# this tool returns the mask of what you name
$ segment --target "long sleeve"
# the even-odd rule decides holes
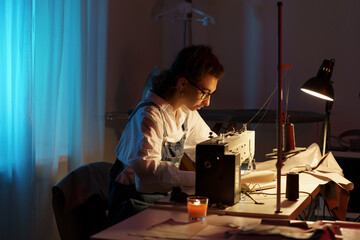
[[[163,121],[159,110],[154,106],[148,106],[140,110],[127,125],[119,142],[116,152],[118,159],[124,163],[127,168],[119,179],[127,179],[129,184],[135,184],[137,191],[146,193],[159,192],[169,192],[173,186],[182,186],[186,185],[191,186],[195,186],[195,173],[190,173],[179,170],[172,162],[161,161],[161,154],[164,130]]]
[[[212,132],[208,125],[206,123],[197,111],[192,111],[189,115],[188,121],[189,131],[185,144],[185,150],[192,160],[195,161],[195,150],[196,144],[197,144],[206,140],[209,139],[209,133]],[[216,136],[215,132],[212,136]]]

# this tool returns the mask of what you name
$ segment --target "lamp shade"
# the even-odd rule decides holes
[[[324,99],[328,101],[333,101],[334,99],[334,92],[333,88],[332,83],[330,80],[332,74],[335,61],[334,59],[329,60],[325,59],[320,67],[316,77],[314,77],[305,82],[301,88],[301,90],[307,93],[316,97]]]

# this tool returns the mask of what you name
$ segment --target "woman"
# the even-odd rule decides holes
[[[184,48],[177,56],[170,69],[152,78],[152,86],[144,98],[133,111],[115,151],[117,159],[110,172],[109,217],[113,223],[120,221],[146,208],[148,203],[153,203],[161,198],[175,186],[195,186],[195,172],[183,171],[178,168],[185,148],[194,148],[196,144],[207,139],[211,130],[206,124],[197,111],[205,106],[209,106],[211,95],[215,92],[219,78],[223,75],[224,71],[222,66],[210,47],[201,45]]]

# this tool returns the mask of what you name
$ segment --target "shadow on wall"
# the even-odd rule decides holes
[[[104,161],[112,163],[114,163],[116,156],[114,152],[118,142],[126,125],[128,117],[128,113],[108,113],[105,122],[105,131],[104,152]]]

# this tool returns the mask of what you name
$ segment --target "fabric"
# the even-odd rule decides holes
[[[326,201],[326,203],[329,209],[335,216],[338,219],[345,221],[346,219],[347,208],[350,197],[349,192],[334,182],[332,181],[328,183],[320,186],[320,192]]]
[[[301,152],[294,156],[289,158],[285,161],[283,166],[281,170],[281,174],[285,175],[290,172],[304,172],[312,175],[322,180],[327,181],[333,181],[346,190],[350,191],[354,188],[354,184],[348,180],[344,177],[343,172],[341,168],[334,157],[331,152],[322,157],[319,146],[315,143],[309,146],[305,151]],[[272,160],[264,162],[257,164],[257,170],[269,170],[276,171],[276,160]]]
[[[115,151],[117,157],[126,167],[116,178],[117,182],[128,185],[135,184],[137,191],[145,193],[160,192],[169,192],[173,186],[195,186],[195,172],[180,171],[175,164],[165,161],[161,161],[162,157],[162,149],[164,141],[171,142],[176,142],[180,141],[184,133],[182,126],[187,118],[188,122],[184,150],[189,150],[194,149],[197,143],[201,142],[207,139],[211,130],[201,117],[197,111],[191,111],[185,107],[178,109],[176,116],[171,105],[151,91],[148,91],[146,97],[140,104],[145,101],[149,101],[153,102],[160,107],[161,112],[154,106],[147,106],[142,108],[137,111],[131,121],[128,122],[126,127]],[[167,132],[167,136],[164,140],[164,128]]]
[[[347,207],[349,199],[349,192],[354,188],[354,184],[345,178],[341,169],[331,152],[321,157],[320,147],[315,143],[308,147],[305,151],[301,152],[294,156],[289,158],[284,162],[284,166],[281,170],[282,175],[292,172],[311,174],[325,184],[321,186],[321,192],[327,202],[328,207],[335,215],[338,219],[345,220],[346,216]],[[271,170],[276,171],[275,164],[277,160],[271,160],[257,165],[257,170]]]
[[[51,188],[56,182],[59,164],[58,160],[61,155],[67,156],[69,171],[89,162],[101,161],[103,155],[103,144],[105,125],[105,107],[108,0],[88,0],[84,1],[62,0],[58,1],[48,0],[1,0],[0,5],[0,123],[0,239],[59,239],[51,202]],[[20,232],[18,226],[22,226]]]
[[[239,229],[226,232],[227,239],[243,239],[247,236],[256,236],[256,239],[262,239],[266,238],[275,239],[335,239],[331,224],[322,224],[320,221],[319,223],[308,229],[304,229],[295,227],[287,226],[282,226],[259,224],[255,224],[247,226],[244,226]]]

